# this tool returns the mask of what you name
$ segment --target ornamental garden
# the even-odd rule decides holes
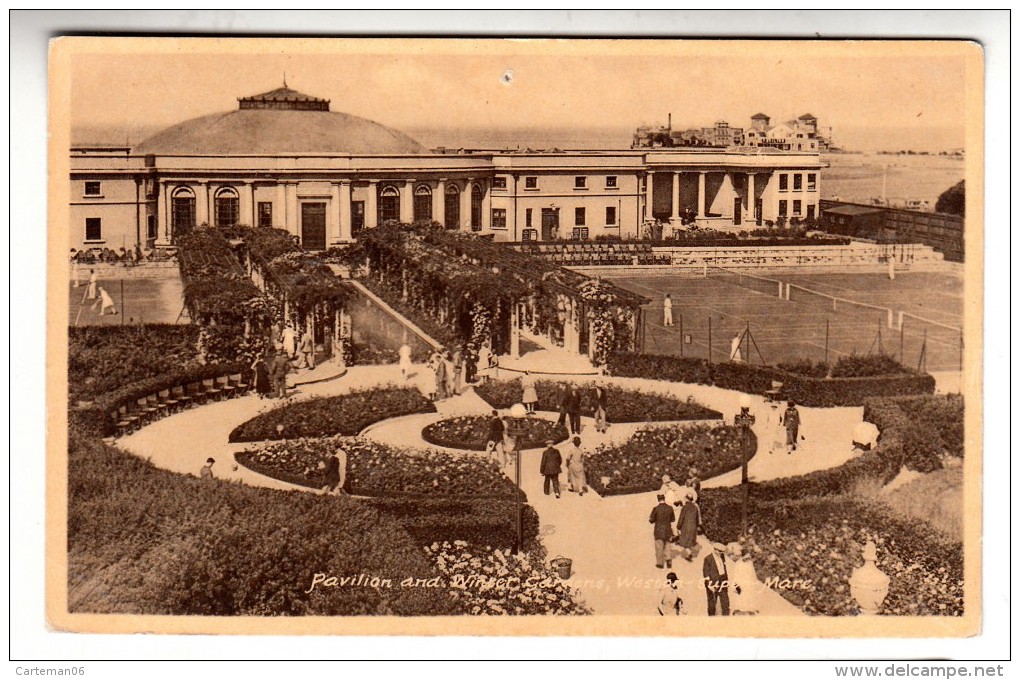
[[[877,566],[891,578],[883,615],[960,616],[963,612],[963,553],[958,508],[932,506],[932,483],[958,489],[964,448],[962,397],[934,394],[934,379],[881,357],[852,357],[830,365],[765,366],[641,354],[638,341],[642,298],[603,281],[481,238],[421,225],[389,225],[366,231],[350,247],[314,254],[303,251],[285,231],[267,229],[199,230],[177,237],[177,256],[191,325],[69,328],[69,483],[68,514],[69,608],[74,612],[195,615],[588,615],[601,613],[549,563],[536,504],[485,451],[490,411],[506,412],[522,400],[519,374],[506,371],[468,388],[474,408],[449,414],[414,385],[393,379],[398,346],[409,341],[416,365],[442,347],[520,357],[530,334],[590,359],[600,376],[536,376],[537,416],[521,418],[517,427],[523,452],[567,440],[567,430],[555,418],[559,384],[567,380],[579,386],[582,417],[594,415],[594,382],[606,387],[610,428],[624,433],[584,452],[588,483],[604,502],[637,494],[653,499],[663,474],[682,475],[694,467],[705,484],[698,502],[712,541],[742,540],[762,580],[811,579],[813,587],[778,593],[807,615],[842,616],[859,613],[848,582],[868,540],[878,547]],[[747,531],[743,533],[741,486],[708,483],[742,467],[743,435],[721,405],[734,393],[762,395],[778,383],[801,408],[837,413],[848,409],[879,429],[878,444],[832,467],[749,483],[747,490]],[[149,426],[221,407],[232,398],[240,405],[221,446],[229,445],[234,460],[219,461],[268,481],[263,486],[172,472],[129,452]],[[315,361],[348,372],[320,390],[268,405],[251,392],[253,360],[273,349],[277,328],[289,325],[312,336]],[[308,589],[316,573],[434,584],[426,587]],[[426,337],[372,320],[366,295],[337,272],[345,272]],[[321,495],[324,463],[340,447],[347,453],[344,495]],[[403,427],[413,445],[400,446],[373,436],[374,430]],[[907,470],[917,478],[888,494],[879,490]],[[651,556],[651,531],[646,524],[636,544]],[[521,544],[515,526],[517,503],[523,503]],[[357,376],[364,387],[344,387]]]

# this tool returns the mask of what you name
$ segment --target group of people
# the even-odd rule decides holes
[[[104,287],[99,285],[95,270],[90,270],[89,280],[83,295],[81,303],[83,305],[92,300],[91,310],[95,311],[97,307],[101,307],[99,313],[101,316],[106,315],[108,310],[111,315],[117,315],[118,313],[111,295]],[[79,283],[77,276],[73,279],[75,288],[78,287]]]
[[[565,462],[568,475],[568,487],[570,492],[583,496],[588,490],[580,437],[574,435],[568,444],[565,458],[555,446],[553,440],[547,440],[545,449],[541,458],[540,471],[544,478],[543,489],[545,495],[550,495],[551,490],[558,500],[561,496],[560,476]]]
[[[151,259],[154,251],[140,248],[140,244],[131,249],[121,248],[116,250],[105,247],[101,249],[87,249],[79,250],[72,248],[70,252],[70,259],[73,268],[80,264],[92,264],[99,263],[136,265]]]
[[[305,368],[311,370],[315,365],[315,344],[311,334],[307,329],[299,335],[293,324],[289,323],[284,326],[275,322],[268,331],[267,344],[270,349],[264,354],[257,355],[251,366],[256,394],[262,399],[275,397],[282,399],[287,397],[287,377],[293,370]]]
[[[701,483],[696,470],[692,468],[684,485],[677,484],[668,473],[662,476],[662,485],[657,495],[658,503],[650,514],[649,522],[654,525],[653,535],[657,568],[671,568],[673,558],[680,557],[691,562],[701,550],[697,539],[702,530],[702,520],[700,507],[697,502],[700,493]]]
[[[498,363],[487,342],[478,348],[473,344],[469,343],[452,351],[441,348],[433,352],[422,372],[420,388],[424,395],[433,401],[437,401],[461,394],[466,386],[485,381]],[[410,377],[410,348],[405,344],[399,350],[399,360],[402,376],[406,379]]]
[[[572,383],[561,383],[557,398],[557,406],[559,414],[558,424],[565,425],[570,436],[579,435],[582,430],[581,420],[582,402],[582,395],[577,385]],[[608,398],[606,387],[596,383],[591,395],[596,431],[601,433],[607,431],[609,426],[607,418]],[[527,370],[521,378],[522,390],[522,396],[521,401],[528,415],[534,415],[538,401],[538,397],[535,381],[532,375]]]

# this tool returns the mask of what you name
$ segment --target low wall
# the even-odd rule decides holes
[[[112,264],[108,263],[84,264],[77,265],[77,276],[80,283],[84,284],[88,282],[90,275],[90,271],[94,271],[98,280],[141,279],[177,279],[180,275],[178,264],[174,261],[145,263],[137,265]],[[69,274],[73,281],[75,274],[74,266],[72,264]]]

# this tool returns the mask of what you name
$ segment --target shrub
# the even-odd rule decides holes
[[[155,469],[151,464],[100,443],[74,437],[70,443],[68,505],[69,610],[76,612],[178,615],[449,615],[466,612],[441,589],[399,587],[400,579],[441,576],[405,530],[389,516],[353,499],[253,488],[233,483],[203,480]],[[343,576],[362,574],[392,579],[393,588],[317,588],[306,594],[316,573]]]
[[[935,395],[922,397],[868,400],[865,404],[864,419],[875,424],[881,430],[877,449],[887,460],[891,466],[904,466],[920,472],[929,472],[943,468],[942,458],[947,455],[963,457],[963,425],[964,413],[962,396],[957,395]]]
[[[426,442],[439,446],[477,451],[484,451],[488,440],[488,429],[491,416],[461,416],[439,421],[425,427],[422,431],[422,437]],[[517,436],[517,449],[522,450],[543,446],[545,441],[550,439],[559,442],[568,438],[568,432],[564,426],[555,422],[536,418],[512,419],[511,429]]]
[[[339,396],[313,399],[290,404],[259,415],[235,428],[230,434],[229,442],[243,442],[329,436],[337,435],[354,436],[370,425],[387,419],[411,414],[435,412],[435,406],[416,389],[391,386],[378,389],[357,391]]]
[[[623,445],[603,446],[584,456],[588,484],[601,496],[648,492],[660,488],[662,474],[668,474],[679,479],[693,466],[703,478],[710,478],[741,466],[742,438],[740,429],[730,426],[693,425],[686,427],[671,427],[639,430]],[[602,476],[610,479],[607,487],[602,482]]]
[[[437,542],[461,540],[477,545],[485,545],[500,549],[513,548],[516,542],[515,516],[516,504],[512,499],[425,498],[406,498],[377,498],[365,499],[367,504],[399,522],[418,545],[427,546]],[[522,508],[524,549],[533,551],[541,547],[538,537],[539,519],[534,507],[524,504]]]
[[[667,422],[691,420],[710,420],[723,418],[720,413],[699,404],[691,399],[682,400],[673,396],[635,391],[607,384],[607,421],[616,423],[639,422]],[[489,381],[483,385],[476,386],[475,392],[496,409],[504,409],[520,402],[522,391],[520,380]],[[536,409],[547,411],[558,411],[560,398],[560,384],[552,381],[538,380],[535,385],[539,399]],[[592,418],[595,409],[594,396],[594,383],[578,385],[582,397],[581,414]]]
[[[432,450],[416,451],[397,449],[380,443],[359,439],[331,438],[327,439],[297,439],[274,443],[257,449],[242,451],[235,456],[238,462],[262,474],[303,486],[317,489],[323,487],[323,472],[318,467],[338,448],[343,448],[348,454],[346,490],[354,495],[383,496],[414,494],[456,496],[513,496],[515,487],[492,462],[480,456],[456,455]]]
[[[878,397],[929,394],[934,393],[935,381],[932,376],[903,369],[893,374],[864,377],[820,378],[794,374],[777,367],[764,367],[732,362],[710,364],[706,360],[634,353],[616,353],[611,355],[608,367],[612,375],[708,385],[749,393],[760,394],[771,388],[773,381],[783,382],[783,395],[806,407],[861,406],[868,397]]]

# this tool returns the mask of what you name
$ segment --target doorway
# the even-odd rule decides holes
[[[358,234],[365,226],[365,201],[351,201],[351,219],[352,235]]]
[[[554,240],[558,237],[559,221],[559,213],[558,209],[542,208],[542,241],[549,241]]]
[[[733,204],[733,225],[738,226],[742,224],[742,218],[743,202],[740,197],[735,197]]]
[[[308,250],[326,250],[326,203],[322,202],[301,203],[301,238],[303,247]]]

